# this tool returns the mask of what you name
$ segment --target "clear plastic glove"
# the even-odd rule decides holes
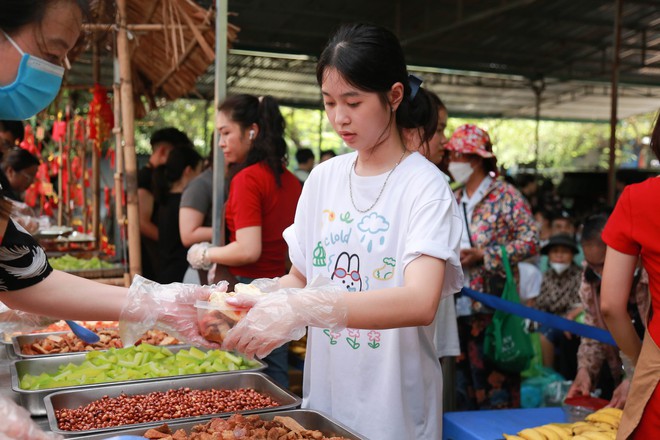
[[[131,346],[147,331],[151,329],[159,329],[184,342],[199,346],[218,348],[218,344],[213,344],[202,337],[197,324],[197,311],[194,305],[197,300],[207,301],[212,292],[221,291],[226,291],[227,283],[223,282],[216,285],[206,286],[179,283],[163,284],[148,280],[138,275],[134,278],[120,316],[119,327],[120,336],[125,346]]]
[[[23,333],[28,333],[38,329],[41,329],[59,320],[47,317],[17,310],[10,309],[4,304],[0,302],[0,333],[11,335],[18,332]]]
[[[213,245],[207,242],[197,243],[192,245],[188,251],[187,256],[187,260],[193,269],[200,270],[198,269],[209,270],[213,264],[208,260],[207,253],[208,249]]]
[[[41,430],[31,419],[29,412],[5,397],[0,396],[0,433],[0,440],[8,439],[9,440],[59,440],[64,438],[54,433],[47,433]]]
[[[325,327],[338,332],[346,327],[348,311],[343,298],[347,291],[341,286],[336,284],[327,278],[317,277],[305,289],[287,288],[273,291],[261,296],[239,294],[226,300],[228,304],[240,307],[251,307],[250,311],[229,333],[223,344],[223,349],[236,350],[250,357],[264,358],[273,350],[288,341],[300,339],[305,333],[305,326]],[[271,282],[277,280],[270,280],[271,284],[263,281],[262,286],[267,289],[274,286]]]

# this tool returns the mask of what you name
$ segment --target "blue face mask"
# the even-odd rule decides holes
[[[0,119],[11,120],[23,120],[31,117],[48,106],[56,97],[60,88],[64,72],[64,68],[53,64],[39,58],[26,53],[3,31],[6,38],[17,50],[22,56],[17,75],[14,82],[6,86],[0,86]]]

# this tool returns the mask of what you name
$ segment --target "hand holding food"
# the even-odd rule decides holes
[[[217,347],[201,336],[197,322],[197,311],[194,304],[199,300],[206,300],[215,292],[224,292],[227,286],[226,282],[210,286],[202,286],[190,284],[174,283],[163,285],[146,279],[140,276],[136,276],[129,290],[120,318],[120,335],[125,347],[133,345],[142,334],[151,329],[159,329],[186,343],[209,347]]]
[[[236,350],[249,356],[265,357],[274,349],[291,340],[296,340],[304,336],[306,326],[327,327],[336,330],[345,328],[347,320],[347,307],[343,300],[345,289],[326,278],[318,277],[304,289],[288,288],[275,291],[259,298],[244,318],[240,320],[224,340],[223,347],[229,350]],[[246,303],[240,297],[236,301],[228,299],[229,304]]]
[[[208,248],[212,247],[212,243],[204,242],[202,243],[197,243],[192,245],[188,251],[187,256],[187,260],[193,269],[200,270],[198,269],[209,270],[212,264],[209,260],[207,256]]]

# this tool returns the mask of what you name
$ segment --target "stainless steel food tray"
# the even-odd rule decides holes
[[[352,431],[347,427],[331,419],[322,413],[317,411],[304,409],[297,410],[277,411],[258,414],[262,419],[271,420],[277,416],[291,417],[307,429],[318,430],[322,432],[326,437],[339,436],[347,438],[351,440],[369,440]],[[75,440],[104,440],[114,436],[125,435],[132,435],[141,436],[150,428],[136,428],[127,430],[115,431],[111,433],[106,433],[89,435],[77,436]],[[193,421],[178,423],[168,423],[168,425],[173,432],[179,429],[184,429],[188,434],[193,427],[202,423],[206,423],[208,419],[204,421]]]
[[[63,356],[83,353],[87,353],[88,351],[62,353],[43,354],[33,355],[23,354],[21,348],[24,344],[31,344],[38,340],[45,338],[52,335],[65,335],[73,332],[69,331],[61,331],[59,332],[39,333],[33,334],[17,335],[12,337],[12,343],[14,358],[19,359],[32,359],[55,356]],[[161,345],[158,347],[165,347],[171,350],[174,348],[183,347],[189,348],[189,345],[179,344],[174,345]],[[108,349],[96,349],[92,351],[105,351]]]
[[[5,341],[4,338],[0,344],[0,359],[6,359],[13,360],[18,359],[18,357],[14,351],[14,350],[10,340],[10,342]]]
[[[35,359],[16,360],[10,367],[12,389],[19,394],[21,405],[27,409],[33,417],[47,415],[44,403],[44,397],[55,392],[103,387],[133,383],[140,383],[151,382],[180,377],[205,377],[218,374],[233,374],[244,371],[259,371],[266,368],[266,364],[262,361],[256,361],[260,364],[252,369],[190,375],[183,375],[114,382],[63,387],[38,390],[26,390],[19,387],[19,378],[26,374],[37,375],[45,372],[50,373],[56,372],[60,366],[72,363],[79,366],[85,359],[85,353],[60,356],[52,356]],[[190,347],[186,345],[168,349],[174,353]]]
[[[187,388],[199,390],[221,389],[230,390],[244,388],[250,388],[275,400],[281,406],[236,412],[245,414],[260,413],[297,408],[303,400],[277,385],[264,374],[253,372],[240,372],[232,375],[217,375],[209,377],[191,377],[144,383],[130,383],[122,385],[91,389],[59,392],[51,394],[45,397],[45,405],[51,431],[64,435],[87,434],[105,432],[127,429],[158,426],[165,423],[207,420],[216,417],[225,416],[235,413],[231,412],[209,414],[201,416],[165,420],[84,431],[72,431],[60,430],[56,419],[55,412],[61,409],[74,409],[105,397],[116,397],[123,393],[130,395],[142,395],[158,391],[165,392],[172,389]]]

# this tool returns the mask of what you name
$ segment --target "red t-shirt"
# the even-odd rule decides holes
[[[255,263],[238,267],[231,267],[230,271],[235,275],[250,278],[273,278],[286,274],[287,245],[282,236],[283,231],[293,223],[296,208],[301,192],[301,185],[296,177],[286,169],[281,176],[281,187],[278,187],[272,171],[264,162],[249,166],[242,170],[232,179],[226,209],[226,224],[230,232],[230,242],[236,241],[236,231],[245,227],[262,226],[262,251],[259,260]]]
[[[660,192],[660,178],[651,178],[639,184],[628,185],[621,195],[602,233],[602,239],[610,247],[620,252],[630,255],[641,255],[643,265],[649,276],[649,286],[654,317],[648,325],[648,331],[655,342],[660,346],[660,319],[655,318],[655,310],[660,300],[660,240],[657,235],[660,230],[660,205],[657,201],[657,196]]]

